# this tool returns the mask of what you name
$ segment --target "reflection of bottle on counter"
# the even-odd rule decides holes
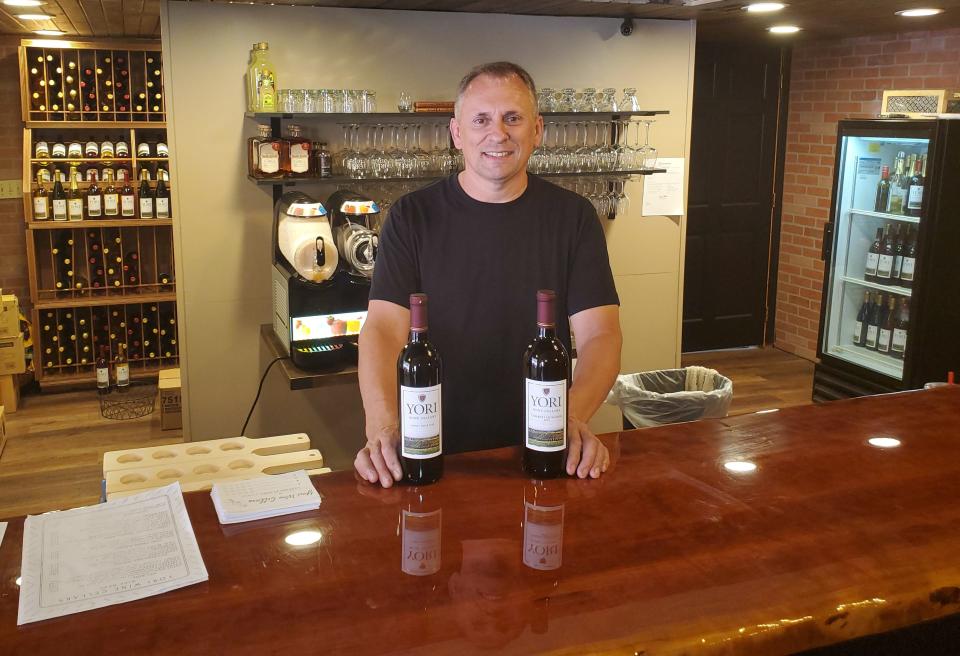
[[[442,523],[442,509],[436,505],[430,497],[434,496],[417,487],[407,488],[405,501],[400,513],[400,520],[402,540],[401,569],[403,573],[413,576],[426,576],[435,574],[441,569]]]
[[[562,565],[564,520],[565,506],[558,492],[559,488],[558,484],[551,485],[544,481],[532,481],[525,487],[524,496],[523,543],[523,565],[535,570],[548,571],[559,569]]]

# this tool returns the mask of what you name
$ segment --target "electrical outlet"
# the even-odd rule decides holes
[[[22,198],[22,184],[20,179],[12,179],[10,180],[0,180],[0,199],[7,199]]]

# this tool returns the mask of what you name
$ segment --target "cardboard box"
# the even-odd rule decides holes
[[[182,429],[181,399],[181,385],[179,376],[173,377],[161,378],[158,384],[160,400],[161,424],[161,430]]]
[[[16,375],[0,375],[0,405],[4,406],[6,414],[13,414],[17,410],[19,403],[19,387]]]
[[[159,379],[162,380],[168,378],[173,378],[180,379],[180,367],[175,368],[161,369],[159,372]]]
[[[8,295],[0,295],[0,338],[9,337],[14,337],[20,334],[19,313],[18,298],[14,295],[10,294]]]
[[[22,333],[18,333],[15,337],[4,337],[0,338],[0,374],[17,374],[25,372],[26,368],[24,346]]]
[[[3,451],[6,444],[7,437],[5,421],[5,406],[0,405],[0,456],[2,456]]]

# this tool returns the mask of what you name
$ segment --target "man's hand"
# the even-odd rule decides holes
[[[587,477],[596,478],[606,471],[610,463],[610,458],[608,450],[602,443],[590,430],[586,423],[571,415],[568,418],[568,455],[566,467],[568,475],[575,475],[582,479]]]
[[[389,488],[402,477],[402,471],[397,454],[397,446],[399,439],[399,431],[397,425],[392,425],[376,430],[368,430],[368,442],[358,453],[354,463],[355,469],[362,478],[370,483],[379,483],[384,488]]]

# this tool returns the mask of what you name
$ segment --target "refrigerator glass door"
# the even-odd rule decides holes
[[[918,160],[922,175],[930,140],[923,138],[843,135],[838,145],[841,149],[837,183],[833,249],[830,266],[822,349],[823,353],[900,381],[903,377],[903,359],[909,332],[910,299],[918,233],[922,218],[919,211],[922,189],[912,172]],[[888,171],[887,180],[882,182],[885,167]]]

